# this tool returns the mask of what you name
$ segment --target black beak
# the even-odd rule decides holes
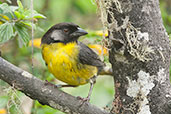
[[[76,32],[82,36],[83,35],[85,35],[89,33],[87,32],[81,28],[78,28],[78,30]]]
[[[73,37],[78,37],[88,34],[88,32],[87,32],[81,28],[78,28],[78,30],[71,34]]]

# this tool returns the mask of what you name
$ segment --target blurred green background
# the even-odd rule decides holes
[[[80,39],[89,44],[90,43],[98,43],[102,40],[102,36],[94,35],[95,31],[103,29],[97,11],[95,2],[92,0],[34,0],[34,9],[38,12],[46,16],[46,19],[40,19],[35,21],[37,26],[35,30],[35,35],[34,33],[35,38],[41,38],[44,33],[53,25],[60,22],[71,22],[76,23],[91,33],[91,34]],[[33,100],[27,98],[24,94],[20,92],[15,90],[4,82],[0,80],[0,114],[6,113],[15,114],[64,114],[61,112],[53,109],[47,106],[43,106],[36,101],[31,101]],[[2,57],[6,59],[12,63],[27,71],[31,72],[31,64],[32,60],[31,47],[25,47],[19,48],[15,39],[13,39],[3,44],[0,44],[0,49],[2,52]],[[90,102],[100,107],[110,106],[114,95],[113,81],[112,77],[108,76],[99,76],[93,90]],[[61,83],[54,78],[48,71],[42,59],[41,52],[40,48],[34,48],[33,62],[34,64],[34,75],[43,80],[47,80],[53,83]],[[160,0],[160,5],[162,13],[163,22],[169,35],[171,33],[171,0]],[[89,88],[89,84],[88,84],[75,88],[63,88],[62,90],[75,96],[87,97],[88,92]],[[11,5],[17,5],[16,0],[11,0],[11,4],[9,0],[1,0],[0,4],[5,2]],[[24,8],[30,8],[30,0],[22,0],[22,5],[23,3]],[[108,62],[107,57],[105,57],[107,63]]]

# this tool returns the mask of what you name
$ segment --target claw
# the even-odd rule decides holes
[[[53,86],[55,85],[51,83],[46,80],[45,79],[45,84],[43,85],[48,85]]]
[[[90,100],[90,98],[86,97],[87,98],[83,98],[79,96],[76,97],[78,98],[76,99],[81,100],[80,108],[83,104],[84,104],[88,105]]]

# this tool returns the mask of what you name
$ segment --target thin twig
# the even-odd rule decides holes
[[[31,0],[31,5],[30,3],[31,7],[31,13],[32,21],[31,19],[32,25],[32,31],[31,29],[32,33],[31,31],[32,35],[32,74],[34,74],[34,66],[33,62],[34,58],[33,59],[34,53],[34,45],[33,47],[34,40],[33,42],[34,36],[34,21],[33,14],[34,16],[33,12],[34,14],[33,9],[33,0]]]

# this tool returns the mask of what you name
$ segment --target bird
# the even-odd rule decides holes
[[[47,66],[49,71],[59,80],[66,83],[68,85],[60,85],[57,87],[75,87],[89,83],[90,83],[90,88],[88,94],[89,95],[85,98],[87,102],[88,100],[89,102],[90,98],[92,92],[93,86],[100,71],[104,68],[105,64],[93,50],[83,43],[77,40],[81,37],[89,33],[76,24],[68,22],[62,22],[64,23],[60,23],[56,24],[49,29],[43,36],[41,40],[42,54],[42,56]]]

